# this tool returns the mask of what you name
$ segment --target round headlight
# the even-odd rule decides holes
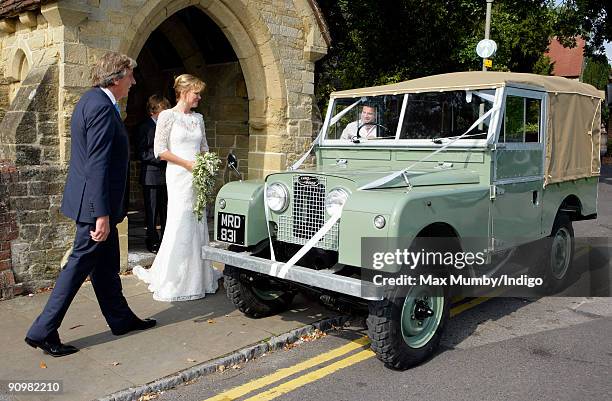
[[[273,211],[278,213],[284,211],[288,205],[289,197],[288,191],[285,185],[278,183],[274,183],[266,187],[266,196],[267,206]]]
[[[340,212],[346,201],[349,195],[347,191],[341,188],[336,188],[328,193],[325,201],[325,205],[326,211],[330,216]]]
[[[377,215],[374,219],[374,224],[376,228],[381,229],[386,225],[386,219],[381,215]]]
[[[225,209],[226,205],[226,203],[225,199],[221,198],[218,203],[221,210]]]

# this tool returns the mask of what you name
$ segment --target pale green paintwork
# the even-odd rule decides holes
[[[451,148],[431,156],[440,147],[411,148],[387,146],[372,147],[348,145],[316,148],[316,164],[313,168],[272,174],[267,177],[267,183],[282,182],[290,192],[290,203],[283,213],[290,214],[293,206],[292,181],[294,174],[325,176],[327,192],[339,187],[348,191],[350,195],[343,209],[339,225],[338,257],[340,263],[368,268],[361,260],[361,242],[364,237],[388,238],[387,249],[406,248],[421,231],[435,223],[442,223],[460,238],[465,251],[480,252],[488,248],[494,237],[496,250],[541,238],[550,234],[555,217],[563,201],[570,195],[579,199],[582,215],[596,214],[597,177],[575,180],[543,187],[543,146],[526,145],[519,149],[513,149],[512,143],[504,147],[473,148]],[[222,198],[228,202],[224,212],[246,215],[245,246],[252,246],[268,239],[263,203],[263,181],[246,181],[227,184],[220,190],[217,201]],[[427,156],[428,160],[412,167],[407,173],[377,189],[359,190],[361,186],[411,165]],[[387,222],[383,230],[374,227],[374,217],[383,215]],[[280,215],[270,211],[270,220],[277,223]],[[215,234],[217,223],[215,214]]]
[[[403,244],[389,244],[389,249],[399,246],[408,248],[412,239],[427,226],[434,223],[445,223],[452,227],[460,237],[483,238],[482,244],[474,245],[479,252],[486,246],[488,209],[490,200],[488,184],[483,185],[479,184],[414,187],[411,191],[396,189],[391,191],[385,190],[360,191],[349,199],[344,207],[340,229],[340,237],[339,262],[351,265],[361,265],[361,237],[372,237],[385,236],[389,238],[401,237]],[[373,220],[377,214],[382,214],[387,218],[388,226],[386,233],[380,235],[374,227]],[[378,205],[373,208],[367,205]],[[465,213],[468,208],[471,213]]]
[[[455,150],[436,155],[431,162],[421,164],[407,175],[412,187],[408,187],[403,178],[392,181],[383,188],[372,190],[357,190],[358,187],[406,166],[427,154],[428,150],[378,150],[324,149],[317,152],[321,164],[310,170],[277,173],[268,176],[268,183],[281,182],[291,191],[293,174],[310,174],[327,177],[327,192],[339,186],[351,193],[342,213],[339,229],[339,263],[361,266],[361,238],[366,237],[400,238],[405,244],[389,244],[390,249],[399,246],[408,247],[410,242],[421,230],[434,223],[444,223],[451,227],[460,238],[480,239],[470,242],[471,250],[478,252],[486,248],[488,239],[491,234],[500,239],[522,237],[533,239],[545,236],[550,232],[555,215],[563,199],[570,194],[575,194],[581,201],[583,214],[595,213],[596,178],[549,185],[543,190],[541,181],[500,185],[506,192],[492,201],[490,195],[493,150]],[[263,206],[263,181],[258,181],[232,182],[223,187],[218,197],[227,200],[226,212],[247,215],[245,245],[250,246],[267,239]],[[532,203],[532,189],[541,190],[540,208],[528,208],[524,205]],[[387,224],[382,230],[375,227],[372,220],[378,215],[384,215]],[[437,169],[438,162],[454,163],[451,169]],[[336,166],[336,159],[347,159],[348,166]],[[278,222],[278,214],[270,211],[270,220]],[[284,213],[290,213],[293,199],[290,195],[290,203]],[[364,159],[356,159],[361,152],[365,152]],[[520,174],[527,174],[531,170],[523,170]]]
[[[545,206],[543,210],[542,219],[542,229],[543,235],[550,235],[556,214],[556,213],[565,198],[571,195],[576,195],[580,202],[582,215],[589,215],[597,213],[597,189],[598,177],[592,177],[590,178],[584,178],[566,182],[550,184],[544,190],[542,202]]]
[[[248,180],[250,181],[233,182],[229,183],[222,187],[217,196],[215,204],[214,231],[216,237],[218,222],[218,212],[224,212],[244,215],[246,227],[245,234],[245,246],[251,245],[255,244],[268,236],[265,221],[265,214],[263,206],[263,181],[259,180]],[[220,198],[226,200],[226,208],[222,210],[219,207]]]
[[[500,241],[496,248],[508,248],[532,241],[542,237],[541,213],[545,206],[540,200],[543,189],[543,179],[535,181],[513,183],[498,185],[498,189],[505,193],[496,195],[496,199],[491,202],[491,232],[493,237]]]

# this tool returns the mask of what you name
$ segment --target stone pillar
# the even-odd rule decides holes
[[[11,241],[17,238],[18,234],[15,212],[11,211],[9,197],[9,188],[12,183],[16,181],[17,171],[15,167],[12,163],[5,161],[0,161],[0,300],[11,298],[15,293],[15,282],[11,259]]]

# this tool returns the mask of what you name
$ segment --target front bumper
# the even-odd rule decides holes
[[[294,282],[324,290],[331,291],[367,300],[382,300],[384,288],[355,278],[347,277],[338,274],[332,269],[315,270],[300,266],[294,265],[288,271],[284,279],[291,282]],[[275,276],[272,272],[274,263],[270,260],[254,256],[247,252],[234,252],[210,246],[202,246],[202,258],[262,274],[271,276]],[[276,271],[280,271],[283,263],[275,263],[278,265]]]

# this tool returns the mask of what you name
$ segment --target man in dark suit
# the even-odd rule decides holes
[[[140,182],[143,187],[143,191],[146,225],[147,229],[146,236],[146,245],[148,250],[153,253],[157,253],[160,243],[160,238],[157,232],[156,223],[158,216],[161,227],[161,234],[163,238],[166,220],[167,196],[165,181],[165,174],[166,162],[155,157],[154,152],[154,141],[157,118],[160,112],[171,107],[169,101],[163,97],[158,95],[153,95],[149,97],[147,104],[147,110],[149,117],[139,125],[138,129],[139,145],[138,149],[141,166]]]
[[[153,327],[156,322],[152,319],[141,320],[131,311],[123,294],[119,271],[119,243],[116,224],[122,221],[126,214],[124,203],[129,158],[128,137],[119,113],[118,101],[127,96],[130,88],[135,82],[132,74],[137,62],[125,55],[109,52],[99,59],[92,71],[93,88],[85,93],[75,107],[71,121],[71,159],[61,209],[62,213],[76,222],[76,234],[72,252],[65,267],[60,273],[44,310],[31,326],[25,339],[26,343],[53,356],[67,355],[79,351],[76,347],[62,344],[57,331],[75,295],[85,279],[89,275],[102,312],[113,334],[122,335],[134,330],[141,330]]]

